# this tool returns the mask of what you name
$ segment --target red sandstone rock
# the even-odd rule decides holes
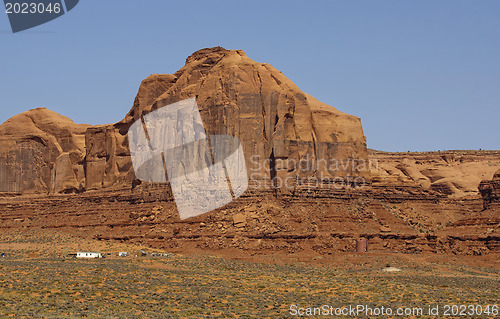
[[[0,127],[0,192],[18,192],[25,193],[34,192],[38,193],[79,191],[84,189],[85,185],[84,165],[85,149],[85,131],[89,125],[76,124],[67,118],[44,108],[38,108],[15,116],[4,123]]]
[[[188,98],[195,97],[208,135],[231,135],[240,139],[243,148],[251,181],[258,183],[257,188],[276,187],[288,192],[296,187],[296,176],[309,177],[320,180],[341,176],[367,176],[367,170],[359,171],[351,164],[367,160],[366,143],[359,118],[346,114],[307,95],[281,73],[270,65],[253,61],[241,50],[228,50],[218,47],[198,50],[186,59],[186,65],[173,75],[152,75],[142,82],[133,107],[122,121],[113,125],[90,128],[86,134],[87,148],[87,189],[95,189],[116,185],[131,185],[133,174],[127,147],[127,129],[133,122],[151,111]],[[299,170],[296,164],[302,161],[312,163],[321,160],[335,159],[347,168],[335,171],[327,170],[329,166],[310,164],[310,170]],[[281,182],[287,179],[290,190],[271,181],[276,176]]]

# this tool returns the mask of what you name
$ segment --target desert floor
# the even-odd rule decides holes
[[[171,254],[160,257],[135,257],[142,247],[119,243],[89,240],[53,231],[2,232],[0,236],[0,252],[6,255],[0,259],[0,317],[31,318],[292,318],[301,307],[304,312],[309,308],[328,306],[329,312],[336,308],[361,306],[375,308],[422,308],[423,314],[412,317],[428,318],[428,308],[439,305],[439,316],[443,317],[446,305],[480,305],[485,309],[489,305],[489,315],[479,317],[494,317],[494,306],[499,304],[500,271],[498,256],[490,255],[464,258],[459,256],[385,253],[337,253],[305,262],[268,255],[262,256],[261,262],[252,262],[211,255],[189,255]],[[102,259],[84,260],[65,257],[79,250],[100,251],[108,255]],[[131,257],[117,257],[118,251],[128,251]],[[401,270],[394,272],[382,271],[389,266]],[[366,313],[362,312],[352,317],[363,317]],[[148,253],[160,252],[149,249]],[[310,318],[323,316],[305,316]]]

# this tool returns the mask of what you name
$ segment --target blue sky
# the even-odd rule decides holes
[[[276,1],[218,1],[82,0],[73,10],[60,18],[28,31],[12,34],[6,14],[0,12],[0,123],[14,115],[32,108],[43,106],[69,117],[78,123],[103,124],[120,121],[130,108],[141,80],[153,73],[173,73],[182,67],[187,56],[198,49],[220,45],[228,49],[242,49],[255,61],[269,63],[281,71],[305,92],[332,106],[361,118],[369,148],[390,151],[415,151],[457,149],[500,149],[500,1],[425,1]]]

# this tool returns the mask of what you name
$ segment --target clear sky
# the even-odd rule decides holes
[[[413,151],[459,149],[500,149],[500,0],[464,1],[455,0],[333,1],[266,1],[232,0],[228,1],[82,0],[74,9],[60,18],[28,31],[12,34],[6,13],[0,13],[0,123],[23,111],[42,106],[67,116],[79,123],[104,124],[121,120],[131,107],[141,80],[153,73],[173,73],[183,66],[187,56],[198,49],[220,45],[228,49],[243,49],[252,60],[273,64],[305,92],[332,106],[361,118],[369,148],[390,151]]]

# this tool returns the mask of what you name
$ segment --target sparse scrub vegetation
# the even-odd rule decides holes
[[[358,264],[347,263],[335,267],[317,266],[301,263],[274,265],[245,262],[207,256],[187,256],[173,255],[163,258],[144,257],[134,258],[108,258],[101,260],[61,259],[60,253],[69,249],[52,241],[49,234],[45,239],[52,249],[51,254],[58,257],[47,257],[38,250],[39,257],[27,258],[22,250],[9,252],[9,257],[0,260],[0,317],[29,318],[33,317],[96,318],[189,318],[212,317],[224,318],[245,317],[288,317],[290,305],[312,306],[325,304],[339,306],[359,303],[413,306],[442,303],[493,303],[497,302],[498,270],[450,265],[443,274],[443,267],[437,268],[429,264],[423,266],[407,263],[404,271],[397,274],[385,274],[380,270],[385,266],[401,266],[403,260],[360,259]],[[116,250],[127,248],[113,243],[104,246]],[[39,241],[35,238],[25,238],[23,242],[32,244]]]

